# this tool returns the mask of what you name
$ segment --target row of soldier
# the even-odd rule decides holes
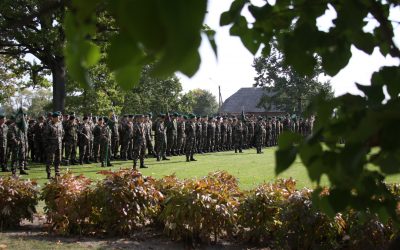
[[[132,160],[135,169],[139,160],[141,168],[146,168],[144,161],[145,157],[153,156],[159,160],[168,160],[168,156],[185,155],[188,162],[195,161],[193,154],[200,153],[215,152],[233,150],[237,153],[247,148],[256,147],[257,153],[262,153],[261,148],[276,145],[280,133],[286,130],[290,130],[306,135],[310,133],[312,128],[312,120],[297,119],[288,115],[284,117],[271,117],[267,119],[252,116],[239,119],[235,117],[210,117],[206,116],[198,117],[192,114],[187,116],[176,113],[172,114],[161,114],[153,121],[151,113],[144,115],[124,115],[118,120],[116,116],[106,117],[94,117],[87,115],[79,119],[73,114],[69,115],[58,112],[48,114],[47,118],[41,116],[34,120],[29,120],[29,126],[25,133],[16,126],[14,116],[7,121],[4,116],[0,116],[0,138],[3,142],[0,151],[0,159],[3,172],[8,170],[6,161],[10,160],[11,170],[15,176],[17,166],[22,174],[26,174],[28,154],[33,162],[39,162],[46,163],[46,172],[50,179],[50,166],[54,164],[56,175],[59,175],[59,167],[62,162],[66,165],[87,164],[94,162],[100,162],[102,166],[112,166],[111,161],[115,159]]]

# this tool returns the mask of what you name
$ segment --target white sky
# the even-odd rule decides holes
[[[221,13],[229,9],[232,0],[209,0],[208,12],[205,23],[216,31],[216,40],[218,48],[218,62],[208,42],[204,38],[201,45],[200,50],[202,61],[199,71],[192,78],[188,78],[182,74],[178,74],[181,80],[185,92],[197,88],[206,89],[210,91],[218,98],[218,85],[220,85],[223,101],[242,87],[250,87],[254,84],[255,71],[251,65],[254,57],[242,44],[238,37],[233,37],[229,35],[229,26],[219,27],[219,18]],[[359,93],[354,83],[368,84],[372,73],[377,70],[383,65],[399,65],[398,60],[383,57],[377,48],[371,56],[355,48],[352,48],[352,57],[348,65],[335,76],[331,80],[335,95],[340,95],[348,92],[356,94]],[[333,12],[328,12],[317,21],[321,29],[326,29],[332,25],[331,20],[337,15]],[[392,12],[391,19],[400,20],[400,8]],[[400,27],[395,28],[396,37],[396,41],[400,41]],[[245,16],[250,19],[246,12]],[[374,24],[368,25],[372,27]]]

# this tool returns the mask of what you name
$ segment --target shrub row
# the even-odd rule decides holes
[[[42,190],[41,197],[45,202],[45,212],[54,232],[61,234],[129,235],[137,230],[149,225],[162,226],[166,234],[174,240],[183,240],[187,242],[216,242],[221,236],[228,240],[239,240],[281,249],[312,249],[316,248],[329,249],[345,248],[356,249],[384,249],[397,233],[391,224],[382,224],[374,214],[350,210],[343,214],[338,214],[332,218],[312,208],[311,198],[312,190],[306,189],[297,190],[294,179],[278,180],[272,183],[265,183],[252,190],[243,192],[239,189],[237,180],[226,172],[211,173],[204,178],[180,180],[173,175],[157,180],[143,176],[139,171],[121,170],[116,172],[102,171],[106,178],[95,183],[83,176],[75,176],[70,173],[63,174],[58,180],[51,180]],[[7,221],[7,225],[16,225],[21,218],[32,219],[38,199],[38,193],[35,183],[7,178],[0,180],[1,221]],[[398,193],[399,188],[391,185],[392,192]],[[7,211],[11,211],[16,217],[7,216]]]

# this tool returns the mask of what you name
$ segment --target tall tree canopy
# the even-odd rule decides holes
[[[272,47],[269,55],[264,56],[260,56],[254,59],[253,66],[257,73],[254,86],[263,87],[267,93],[261,98],[259,105],[267,109],[269,109],[273,105],[280,110],[301,115],[312,99],[318,95],[322,95],[328,98],[333,98],[333,92],[329,81],[321,82],[320,78],[323,73],[321,64],[319,59],[311,75],[300,75],[292,66],[285,64],[284,56],[276,47]]]
[[[65,43],[65,34],[63,25],[67,1],[18,0],[20,1],[8,0],[3,0],[0,4],[0,54],[4,54],[12,57],[17,60],[22,64],[30,65],[29,55],[33,56],[39,60],[40,65],[31,65],[35,67],[29,70],[33,70],[33,80],[38,75],[46,75],[51,73],[53,86],[53,108],[56,110],[64,110],[64,106],[66,77],[66,71],[63,51]]]
[[[194,113],[198,115],[212,115],[217,113],[218,111],[218,106],[216,98],[211,92],[203,89],[193,89],[195,90],[191,90],[182,97],[182,103],[188,107],[189,109],[188,111]]]

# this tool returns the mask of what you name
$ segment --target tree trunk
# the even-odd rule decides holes
[[[302,114],[302,102],[301,98],[298,98],[298,105],[297,103],[298,107],[298,110],[297,111],[299,116],[303,115]]]
[[[66,87],[65,89],[66,83],[66,71],[64,62],[63,58],[62,58],[55,63],[52,68],[53,93],[53,111],[59,111],[63,112],[65,111],[65,107]]]

